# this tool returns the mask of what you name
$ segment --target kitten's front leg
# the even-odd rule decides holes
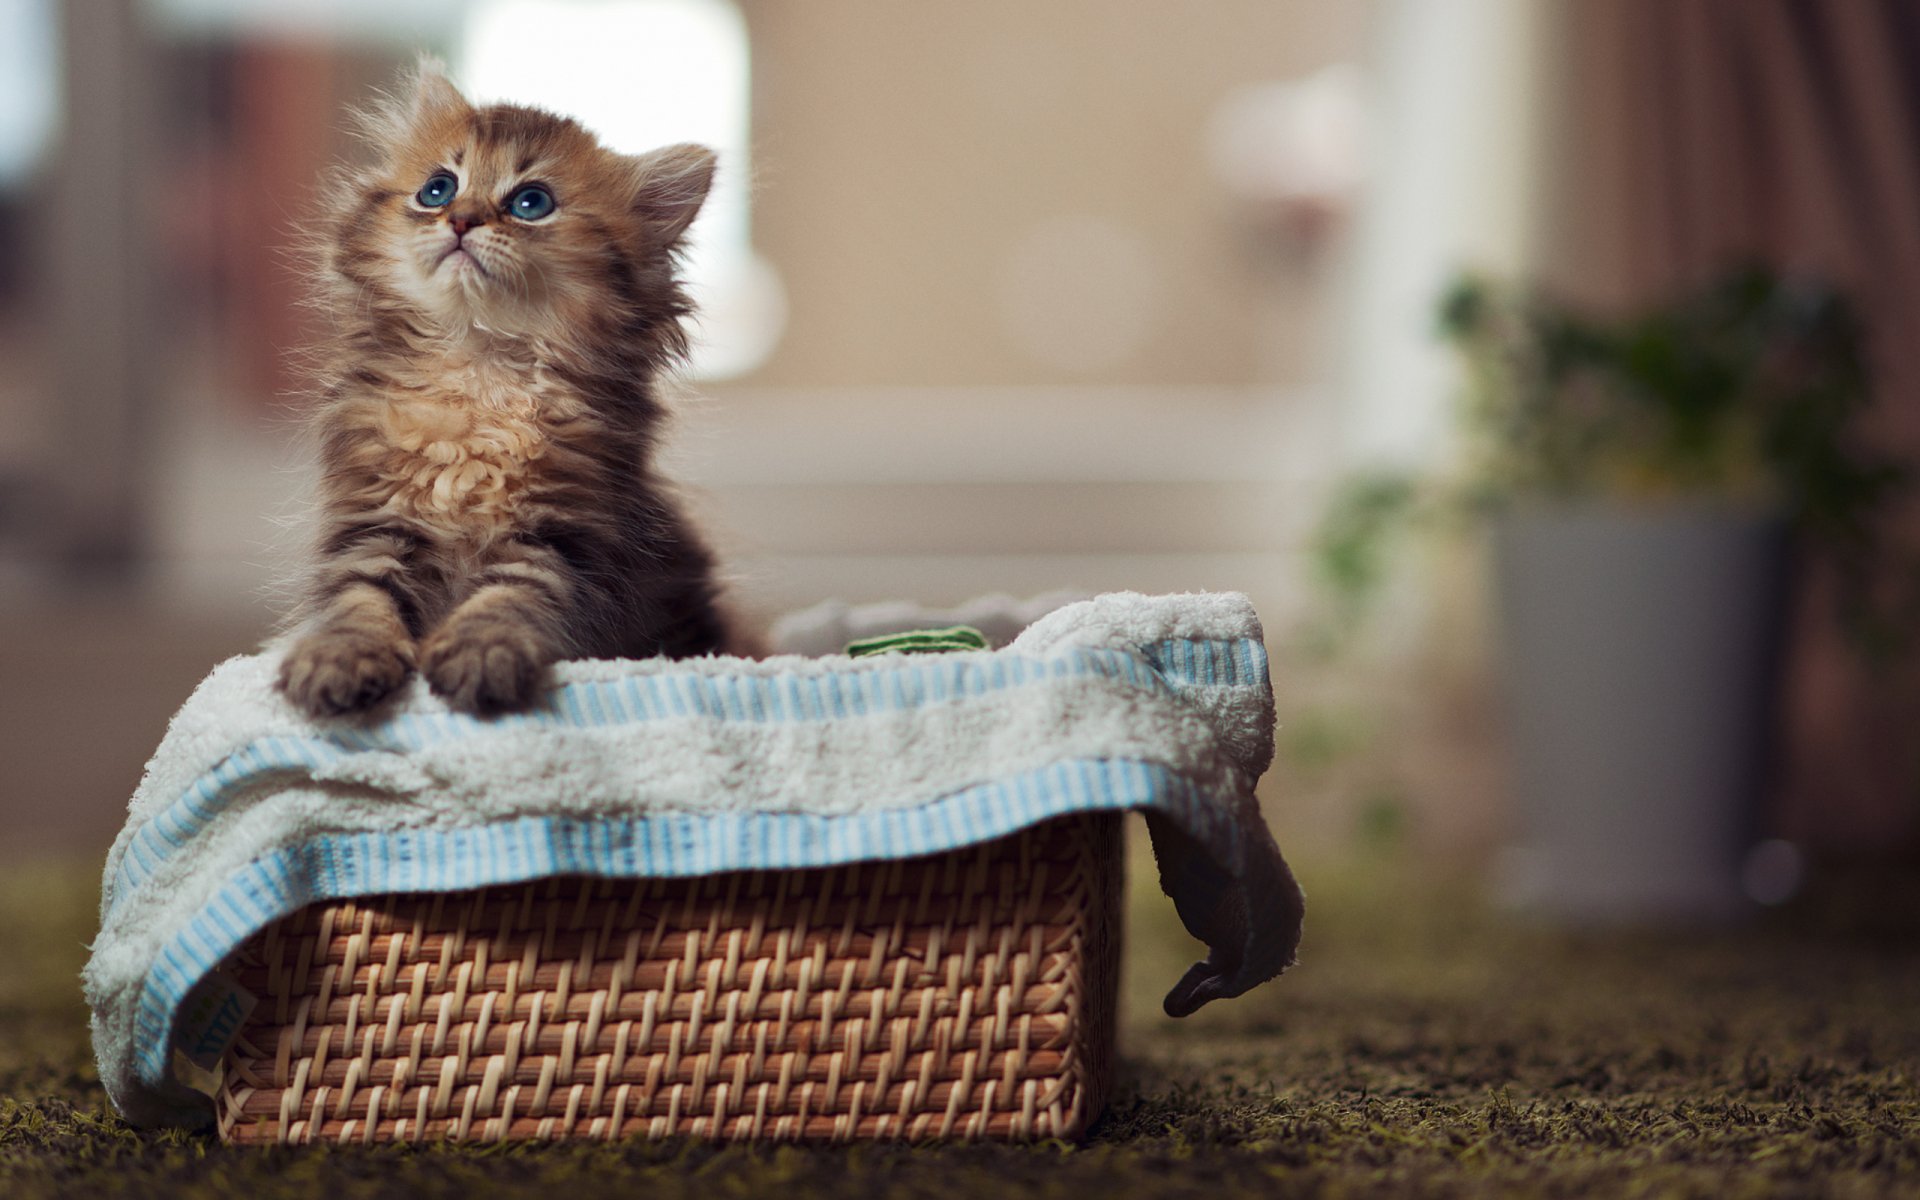
[[[506,557],[483,570],[478,587],[421,646],[421,670],[430,687],[457,709],[484,715],[524,708],[534,702],[546,684],[550,665],[567,653],[567,614],[574,589],[568,571],[551,549],[517,542],[504,552]]]
[[[415,647],[405,611],[420,604],[405,576],[405,563],[411,543],[398,536],[378,534],[331,548],[307,606],[310,614],[282,661],[277,685],[293,704],[313,717],[336,717],[370,708],[404,683],[415,663]]]
[[[278,684],[282,692],[299,708],[315,717],[338,716],[370,708],[402,684],[414,666],[415,648],[392,598],[377,585],[361,581],[336,596],[314,627],[295,641],[282,663]]]

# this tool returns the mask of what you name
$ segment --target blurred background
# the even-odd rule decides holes
[[[1213,0],[979,0],[959,6],[863,0],[359,0],[312,6],[234,0],[0,0],[0,829],[0,861],[102,854],[167,718],[214,662],[253,648],[271,627],[311,477],[294,438],[301,402],[286,352],[311,335],[287,252],[325,165],[353,152],[342,116],[424,50],[441,55],[473,97],[541,103],[576,115],[623,151],[692,138],[720,147],[724,180],[696,231],[701,344],[683,387],[672,467],[717,533],[741,607],[762,620],[830,598],[951,604],[986,592],[1245,590],[1265,615],[1282,715],[1281,758],[1264,789],[1282,845],[1307,856],[1389,848],[1436,862],[1491,865],[1523,827],[1486,557],[1473,537],[1406,551],[1363,634],[1327,645],[1320,518],[1344,479],[1365,468],[1444,471],[1458,452],[1456,356],[1435,336],[1437,302],[1467,268],[1626,312],[1744,259],[1829,280],[1851,298],[1867,328],[1871,399],[1854,436],[1893,457],[1920,452],[1920,8],[1895,0],[1818,5],[1787,0]],[[1764,750],[1740,837],[1792,847],[1784,866],[1910,853],[1920,828],[1920,693],[1906,656],[1855,654],[1830,620],[1830,582],[1810,559],[1794,566]],[[1916,527],[1912,503],[1894,498],[1871,516],[1892,535]]]

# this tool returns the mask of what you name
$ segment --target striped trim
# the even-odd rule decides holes
[[[680,877],[735,870],[804,868],[941,853],[1014,833],[1040,821],[1077,812],[1145,809],[1167,816],[1203,847],[1212,860],[1204,872],[1227,880],[1241,877],[1245,850],[1230,803],[1158,763],[1119,759],[1075,759],[957,792],[917,808],[832,817],[797,814],[664,815],[600,819],[530,818],[466,829],[324,835],[263,856],[232,875],[190,921],[162,946],[142,985],[135,1018],[136,1069],[144,1084],[157,1089],[169,1082],[169,1048],[177,1012],[199,982],[255,932],[313,902],[395,892],[448,892],[569,874],[613,878]]]
[[[261,738],[230,755],[134,832],[116,869],[108,901],[110,918],[172,855],[196,837],[244,791],[290,777],[310,776],[368,752],[404,754],[504,729],[605,728],[693,718],[730,722],[779,723],[822,722],[929,707],[1065,679],[1105,679],[1148,690],[1227,686],[1268,686],[1268,656],[1259,641],[1172,639],[1138,651],[1076,648],[1041,658],[997,652],[917,658],[879,668],[817,675],[706,674],[677,671],[563,685],[533,711],[485,720],[462,714],[404,714],[370,727],[337,729],[309,736]]]
[[[1200,686],[1270,686],[1269,660],[1263,643],[1253,639],[1216,640],[1170,639],[1141,648],[1141,653],[1159,674],[1175,687]]]

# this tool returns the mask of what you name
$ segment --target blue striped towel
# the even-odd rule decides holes
[[[101,930],[84,976],[101,1076],[117,1109],[135,1124],[199,1126],[212,1118],[202,1069],[234,1031],[219,1019],[222,961],[256,931],[312,902],[382,893],[458,890],[566,874],[634,878],[809,867],[942,852],[1001,836],[1054,816],[1097,810],[1145,811],[1165,887],[1187,927],[1210,948],[1165,1000],[1174,1016],[1268,980],[1290,964],[1299,935],[1302,898],[1254,803],[1253,786],[1272,756],[1273,702],[1259,622],[1243,595],[1147,596],[1122,592],[1050,612],[1000,650],[917,656],[563,662],[541,707],[489,720],[451,711],[418,683],[375,723],[312,723],[275,693],[272,654],[239,657],[217,667],[176,716],[148,767],[105,868]]]

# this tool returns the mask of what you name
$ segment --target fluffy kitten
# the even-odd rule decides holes
[[[651,381],[684,353],[688,301],[674,275],[680,243],[710,187],[715,158],[707,148],[680,144],[634,158],[610,152],[574,121],[525,106],[472,106],[431,64],[362,122],[377,161],[340,177],[321,223],[322,301],[336,328],[320,351],[321,389],[315,418],[323,465],[321,538],[314,575],[296,612],[278,684],[293,704],[318,717],[367,709],[419,670],[431,688],[458,709],[484,714],[526,706],[540,695],[550,663],[564,657],[686,656],[718,651],[726,640],[709,551],[649,467],[661,413]]]

